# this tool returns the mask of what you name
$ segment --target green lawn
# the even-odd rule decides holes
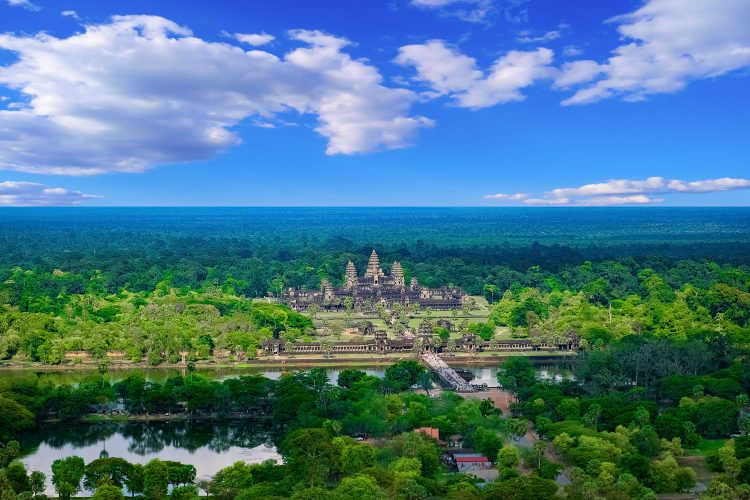
[[[456,325],[460,324],[464,320],[469,323],[487,322],[491,311],[491,307],[483,296],[472,296],[475,302],[475,307],[468,315],[459,309],[454,316],[454,311],[432,311],[428,313],[423,310],[419,312],[413,317],[409,319],[409,328],[415,331],[421,322],[427,319],[431,321],[446,319]],[[361,314],[354,312],[348,314],[344,312],[318,312],[314,320],[314,324],[319,330],[325,322],[340,322],[347,325],[365,321],[372,322],[377,329],[387,331],[390,337],[394,335],[393,329],[375,314]],[[510,331],[506,328],[498,328],[498,338],[510,338]],[[359,335],[342,334],[342,341],[348,341]],[[451,336],[457,339],[462,334],[458,332],[453,332]]]
[[[695,447],[690,449],[686,449],[686,453],[690,454],[699,455],[704,455],[710,452],[717,450],[726,444],[726,440],[722,439],[702,439],[700,443]]]

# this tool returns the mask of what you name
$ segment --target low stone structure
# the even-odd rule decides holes
[[[431,352],[440,353],[447,352],[449,342],[436,339],[429,322],[425,321],[420,326],[416,336],[409,338],[388,338],[385,331],[375,330],[373,337],[359,342],[332,342],[286,343],[278,339],[267,340],[261,344],[261,349],[266,355],[297,354],[371,353],[378,354],[385,354],[403,352],[413,352],[416,346],[420,352]],[[574,335],[565,339],[561,344],[540,343],[530,339],[510,339],[499,341],[483,341],[470,332],[453,341],[456,352],[472,352],[560,350],[565,351],[578,350],[578,338]]]

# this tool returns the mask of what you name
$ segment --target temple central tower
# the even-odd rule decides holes
[[[371,277],[375,285],[379,284],[380,277],[384,275],[380,265],[379,257],[374,249],[373,250],[369,258],[367,270],[365,274],[366,277]]]

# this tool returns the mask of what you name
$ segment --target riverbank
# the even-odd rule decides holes
[[[194,363],[195,370],[230,369],[306,368],[320,366],[337,367],[354,367],[387,366],[404,359],[416,359],[414,355],[401,353],[382,355],[338,355],[326,357],[308,355],[280,356],[272,356],[241,362],[217,361],[200,361]],[[443,359],[450,365],[464,365],[489,366],[516,356],[528,356],[536,361],[555,360],[555,361],[574,356],[576,352],[568,351],[509,351],[498,353],[470,353],[442,354]],[[45,372],[68,371],[94,371],[100,368],[95,360],[53,365],[32,362],[0,362],[0,371],[24,371]],[[111,371],[145,369],[153,370],[164,369],[187,369],[186,365],[179,363],[174,364],[166,363],[155,365],[122,361],[115,361],[110,363],[107,369]]]

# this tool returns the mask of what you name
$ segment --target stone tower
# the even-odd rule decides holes
[[[395,261],[392,266],[391,271],[391,275],[394,280],[394,286],[401,287],[405,286],[405,282],[403,270],[399,262]]]
[[[418,282],[416,278],[417,277],[412,277],[410,281],[410,289],[413,290],[417,290],[418,288]]]
[[[378,285],[380,277],[383,276],[383,272],[380,267],[380,263],[379,258],[374,248],[369,259],[368,264],[367,270],[365,274],[366,277],[372,277],[374,285]]]
[[[349,289],[353,288],[357,283],[357,272],[354,263],[350,260],[347,264],[346,268],[344,288]]]
[[[324,301],[329,301],[333,300],[334,296],[334,292],[331,283],[326,279],[321,280],[321,292],[323,293],[323,297]]]

